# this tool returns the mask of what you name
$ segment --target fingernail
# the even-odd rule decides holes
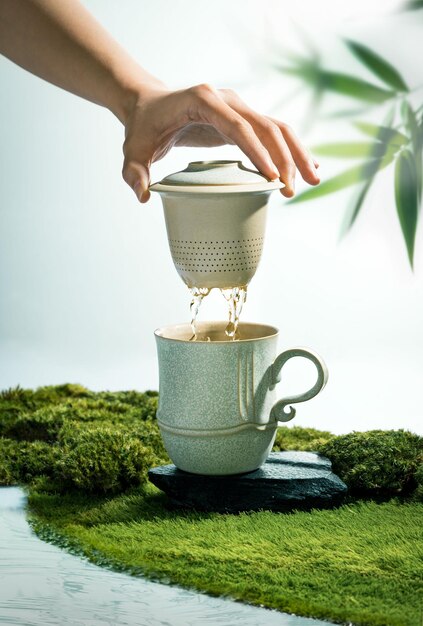
[[[150,192],[147,190],[142,193],[140,201],[142,202],[140,203],[145,203],[149,200],[150,196]]]
[[[314,167],[311,167],[310,169],[315,181],[316,182],[312,184],[317,184],[320,182],[320,178],[317,169],[318,166],[319,168],[319,164],[317,162],[313,162],[315,163]]]

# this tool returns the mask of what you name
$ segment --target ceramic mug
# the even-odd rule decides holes
[[[242,322],[238,326],[238,340],[231,340],[225,334],[226,322],[198,322],[197,341],[192,341],[191,324],[168,326],[155,331],[159,366],[159,403],[157,417],[165,447],[172,461],[179,469],[198,474],[213,475],[228,475],[249,472],[259,468],[266,460],[272,448],[278,425],[292,419],[297,411],[289,404],[303,402],[315,396],[326,385],[328,374],[324,361],[314,352],[300,347],[286,350],[276,356],[278,331],[274,326]],[[276,389],[284,364],[293,357],[302,357],[312,361],[317,371],[317,380],[313,387],[304,393],[276,401]]]

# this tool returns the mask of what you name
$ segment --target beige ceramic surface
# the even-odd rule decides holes
[[[285,186],[278,180],[270,180],[256,170],[252,170],[244,166],[241,161],[218,160],[190,162],[184,170],[168,175],[161,181],[152,185],[149,190],[161,192],[184,193],[236,193],[267,192]]]
[[[171,175],[149,188],[161,194],[170,249],[175,266],[182,279],[189,287],[208,288],[230,288],[247,285],[255,273],[261,257],[265,231],[267,203],[271,192],[283,186],[279,181],[270,181],[258,172],[245,168],[240,161],[205,161],[192,163],[184,170]]]
[[[201,322],[197,325],[200,341],[189,341],[192,333],[189,323],[167,327],[155,332],[158,354],[160,387],[159,394],[158,421],[165,446],[172,461],[180,469],[194,473],[213,475],[228,475],[252,471],[264,463],[272,447],[278,425],[293,418],[296,410],[291,407],[285,412],[286,405],[305,401],[316,395],[327,382],[327,369],[320,357],[310,350],[295,347],[276,356],[278,333],[275,327],[257,324],[239,323],[239,341],[224,339],[225,322]],[[296,356],[307,358],[316,366],[318,376],[315,385],[305,393],[276,402],[276,388],[284,363]],[[206,341],[209,336],[214,341]]]

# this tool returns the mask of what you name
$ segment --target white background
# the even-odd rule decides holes
[[[0,59],[0,128],[0,389],[19,384],[25,387],[76,381],[93,389],[145,389],[159,386],[153,332],[157,326],[188,320],[189,297],[171,262],[159,196],[141,207],[120,177],[123,128],[108,111],[68,94],[28,74],[5,59]],[[295,423],[340,432],[378,428],[406,428],[423,433],[421,401],[423,388],[423,250],[422,223],[417,234],[415,272],[410,272],[395,210],[391,169],[380,175],[353,230],[341,241],[338,234],[351,195],[349,190],[317,201],[291,206],[279,195],[272,195],[263,259],[250,288],[243,319],[274,324],[280,328],[280,348],[305,345],[320,352],[329,366],[330,380],[322,395],[299,407]],[[306,90],[289,99],[297,83],[272,69],[272,62],[283,62],[283,48],[304,49],[301,32],[313,39],[332,69],[364,73],[346,51],[340,36],[349,36],[370,45],[397,66],[411,86],[421,85],[421,13],[398,13],[396,2],[358,2],[345,4],[334,1],[296,3],[249,0],[203,2],[160,0],[153,2],[91,0],[84,3],[141,64],[174,88],[207,81],[219,87],[232,87],[257,110],[274,114],[295,127],[309,145],[333,139],[359,138],[349,122],[325,120],[310,126],[309,94]],[[243,157],[235,147],[212,149],[177,149],[153,167],[152,180],[184,167],[190,160]],[[279,393],[299,392],[312,382],[314,372],[302,363],[291,364]],[[226,316],[224,298],[212,293],[202,312],[203,319]],[[320,159],[322,180],[351,163]],[[352,109],[358,103],[334,98],[334,105]]]

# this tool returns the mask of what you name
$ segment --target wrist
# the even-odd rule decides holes
[[[150,80],[139,80],[135,81],[130,85],[120,85],[118,91],[118,95],[113,105],[109,108],[120,121],[125,126],[127,121],[135,107],[139,104],[160,92],[168,91],[166,85],[157,79]]]

